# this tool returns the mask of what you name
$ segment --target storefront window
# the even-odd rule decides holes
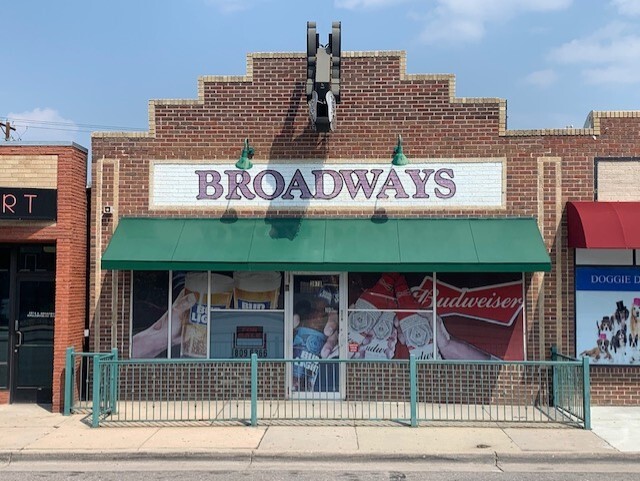
[[[132,329],[131,358],[166,358],[168,345],[179,344],[181,333],[179,324],[174,324],[170,331],[169,318],[169,273],[165,271],[133,271]]]
[[[437,275],[435,290],[433,274],[361,273],[349,273],[348,352],[350,358],[375,359],[406,359],[412,354],[419,359],[449,359],[472,360],[499,359],[524,360],[523,313],[523,282],[521,273],[449,273]],[[436,302],[434,307],[434,290]]]
[[[55,272],[55,262],[56,250],[55,246],[30,245],[20,246],[18,258],[18,272]]]
[[[169,358],[248,358],[254,353],[263,358],[284,358],[284,302],[283,275],[279,272],[193,272],[175,271],[171,273],[171,310],[168,309],[169,273],[135,271],[133,285],[133,319],[132,358],[167,357],[167,346],[170,346]]]
[[[232,273],[226,272],[211,273],[211,303],[210,358],[249,358],[253,353],[262,358],[284,358],[284,300],[283,277],[281,272],[266,271],[260,272],[237,271]]]
[[[8,388],[8,364],[9,342],[9,319],[10,299],[9,295],[10,283],[10,248],[0,248],[0,388]]]
[[[589,357],[592,364],[618,365],[640,365],[640,266],[577,266],[576,271],[576,353],[581,357]]]
[[[171,358],[207,358],[208,329],[209,317],[207,311],[209,304],[209,272],[191,272],[173,271],[172,276],[172,303],[171,330],[176,333],[176,342],[172,342]]]

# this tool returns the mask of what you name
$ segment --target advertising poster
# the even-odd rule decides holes
[[[431,274],[389,274],[349,273],[348,353],[350,358],[373,359],[407,359],[411,353],[419,359],[490,360],[524,360],[523,281],[521,273],[451,273],[438,275],[436,290],[437,307],[435,319],[433,315],[434,282]]]
[[[334,275],[295,275],[293,282],[293,357],[296,361],[292,367],[292,389],[294,393],[299,392],[330,393],[339,391],[339,363],[319,363],[319,359],[335,359],[339,357],[339,335],[338,324],[339,294],[339,277]]]
[[[132,328],[131,358],[167,358],[167,352],[169,329],[168,303],[169,289],[169,273],[161,271],[133,271]]]
[[[640,267],[576,267],[576,351],[579,357],[589,357],[592,364],[639,365],[640,361],[638,342],[640,335]]]
[[[282,276],[280,272],[235,272],[211,273],[210,280],[207,272],[173,272],[171,282],[171,316],[168,309],[169,281],[167,272],[134,271],[132,358],[167,357],[167,345],[171,346],[170,358],[246,358],[255,353],[260,357],[283,358],[284,322]]]

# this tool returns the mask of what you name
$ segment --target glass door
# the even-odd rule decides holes
[[[55,285],[52,277],[34,276],[19,279],[17,283],[18,306],[17,317],[15,321],[15,337],[13,358],[14,370],[12,397],[14,402],[27,402],[50,403],[52,394],[54,325],[55,313]]]
[[[343,392],[344,366],[337,362],[327,362],[333,360],[343,359],[345,342],[342,338],[344,331],[341,327],[343,309],[341,303],[341,274],[316,273],[291,274],[289,284],[288,323],[291,334],[289,349],[289,357],[295,360],[289,371],[289,392],[292,397],[337,398]]]

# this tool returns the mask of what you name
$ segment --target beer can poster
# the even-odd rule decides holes
[[[432,275],[412,273],[396,274],[349,273],[349,299],[348,328],[349,357],[355,359],[407,359],[412,353],[417,359],[502,360],[524,360],[523,279],[522,273],[451,273],[438,275],[436,287],[436,316],[433,315],[434,283]]]
[[[576,352],[579,357],[589,357],[592,364],[617,365],[640,365],[640,351],[638,347],[640,335],[640,267],[576,267]]]
[[[249,357],[254,353],[261,357],[280,358],[284,356],[284,322],[283,273],[274,271],[254,272],[237,271],[233,272],[173,271],[169,279],[169,272],[143,271],[134,271],[132,300],[133,304],[131,358],[216,358]],[[260,340],[250,339],[249,331]]]

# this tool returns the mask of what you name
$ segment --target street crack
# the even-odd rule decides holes
[[[497,469],[501,472],[504,472],[504,470],[500,467],[499,462],[499,457],[497,452],[495,450],[494,453],[494,464]]]

